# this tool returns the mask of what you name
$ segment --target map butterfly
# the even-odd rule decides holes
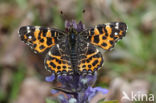
[[[127,30],[127,26],[125,23],[121,22],[113,22],[99,25],[85,29],[84,25],[80,21],[77,25],[75,21],[66,21],[65,25],[66,30],[62,31],[57,29],[44,27],[40,26],[22,26],[19,30],[19,35],[22,41],[23,41],[36,53],[42,53],[48,50],[48,52],[45,58],[44,63],[46,68],[57,75],[64,75],[79,74],[81,75],[92,74],[96,71],[101,68],[103,63],[103,59],[102,55],[98,49],[95,47],[97,46],[101,48],[106,51],[107,51],[114,47],[115,43],[120,39],[122,39],[126,34]]]

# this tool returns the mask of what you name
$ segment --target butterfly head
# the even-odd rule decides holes
[[[83,25],[81,21],[77,24],[76,21],[72,20],[73,21],[65,21],[65,26],[66,32],[71,33],[77,34],[83,30],[85,29],[84,23]]]

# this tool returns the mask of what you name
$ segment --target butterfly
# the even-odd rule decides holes
[[[44,60],[45,68],[51,72],[56,74],[57,76],[60,75],[70,75],[75,74],[84,75],[88,74],[89,75],[95,74],[93,73],[101,68],[104,61],[103,57],[100,51],[96,48],[97,46],[101,48],[106,51],[107,51],[114,47],[115,43],[126,35],[127,30],[127,26],[125,23],[121,22],[114,22],[102,24],[93,27],[87,28],[85,30],[84,23],[83,25],[81,21],[78,24],[74,21],[66,21],[65,25],[65,30],[63,31],[54,28],[50,28],[39,26],[23,26],[19,29],[19,33],[20,39],[26,43],[35,53],[44,53],[42,52],[48,51]]]

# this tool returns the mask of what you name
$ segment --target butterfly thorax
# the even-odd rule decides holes
[[[71,49],[74,49],[75,48],[76,40],[76,35],[75,34],[71,34],[70,36],[69,34],[69,40]]]

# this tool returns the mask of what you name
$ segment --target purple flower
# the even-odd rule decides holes
[[[52,82],[55,78],[55,74],[50,75],[52,76],[48,76],[44,79],[48,82]]]
[[[108,90],[100,87],[94,87],[94,88],[92,87],[94,84],[97,78],[97,74],[95,71],[94,75],[88,75],[84,76],[76,74],[69,76],[59,76],[57,77],[57,81],[61,83],[63,85],[60,87],[56,87],[50,91],[52,92],[50,93],[54,94],[58,93],[60,91],[65,93],[67,95],[65,96],[61,94],[58,97],[59,101],[62,103],[86,103],[90,102],[90,101],[96,94],[100,92],[104,94],[107,94],[108,92]],[[46,81],[51,82],[55,79],[55,74],[50,75],[52,76],[46,77]]]
[[[81,23],[83,22],[80,21],[77,25],[76,21],[72,20],[73,21],[65,21],[65,28],[67,31],[71,31],[69,30],[72,29],[72,28],[76,30],[78,32],[80,32],[85,29],[85,25]]]
[[[91,88],[93,87],[88,87],[86,91],[85,90],[85,95],[88,99],[89,102],[98,92],[101,92],[103,94],[107,94],[108,93],[108,89],[103,88],[99,87]]]

